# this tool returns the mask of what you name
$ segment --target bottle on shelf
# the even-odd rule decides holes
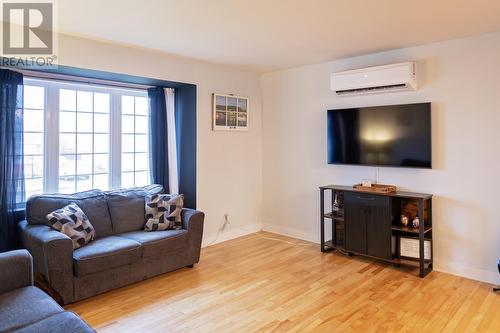
[[[343,214],[342,206],[337,193],[336,194],[335,192],[334,199],[332,206],[333,215],[338,216],[342,216]]]

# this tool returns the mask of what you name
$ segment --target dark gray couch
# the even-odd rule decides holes
[[[53,289],[61,296],[64,304],[70,303],[135,282],[183,267],[191,266],[199,261],[202,237],[204,216],[202,212],[190,209],[182,209],[183,229],[151,232],[143,231],[145,208],[145,195],[158,193],[164,190],[158,184],[145,187],[109,192],[94,190],[68,195],[42,195],[29,198],[26,207],[26,220],[19,224],[23,245],[33,255],[35,272],[43,274]],[[71,202],[77,203],[85,213],[96,230],[96,240],[80,248],[73,251],[71,238],[47,226],[46,215],[56,209],[61,208]]]
[[[32,258],[26,250],[17,250],[3,253],[0,253],[0,332],[9,332],[30,333],[41,332],[64,333],[77,333],[96,332],[76,315],[71,312],[67,312],[45,293],[39,289],[33,286],[33,281]]]

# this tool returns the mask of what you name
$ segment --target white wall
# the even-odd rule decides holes
[[[334,184],[352,185],[364,178],[375,178],[375,168],[370,167],[326,165],[326,109],[333,108],[423,102],[432,101],[433,170],[380,168],[380,182],[394,184],[405,190],[434,193],[433,210],[435,269],[494,283],[499,282],[496,263],[500,256],[500,197],[498,190],[500,182],[500,64],[500,32],[476,37],[431,44],[296,68],[262,75],[264,116],[263,121],[263,229],[287,234],[307,240],[319,241],[319,185]],[[418,91],[349,97],[336,97],[329,89],[330,72],[410,60],[418,62],[421,87]]]
[[[231,224],[228,230],[219,237],[218,241],[255,231],[261,229],[262,175],[261,142],[261,91],[259,74],[238,70],[230,67],[212,64],[168,55],[143,49],[103,43],[65,35],[59,37],[59,64],[64,65],[155,78],[197,84],[197,208],[205,212],[204,245],[213,242],[224,215],[228,213]],[[230,93],[250,97],[250,128],[248,132],[231,133],[211,130],[211,93]]]
[[[319,242],[319,203],[318,186],[331,183],[351,185],[361,179],[375,177],[375,168],[326,165],[326,110],[330,108],[432,101],[433,105],[433,170],[420,170],[381,168],[381,182],[395,184],[408,190],[434,193],[435,269],[490,282],[499,282],[495,264],[500,254],[500,218],[496,211],[497,197],[495,189],[500,183],[495,177],[500,166],[500,139],[496,129],[500,124],[500,33],[432,44],[297,68],[261,75],[232,68],[173,56],[138,48],[131,48],[62,35],[60,39],[59,63],[65,65],[197,84],[198,144],[198,208],[206,212],[204,244],[213,242],[224,213],[230,213],[231,227],[217,241],[259,230],[263,221],[265,229]],[[339,98],[329,91],[329,72],[408,60],[418,61],[422,88],[416,92],[386,94]],[[211,131],[211,96],[212,92],[231,93],[250,97],[251,124],[249,132],[232,133]],[[262,120],[262,103],[266,110]]]

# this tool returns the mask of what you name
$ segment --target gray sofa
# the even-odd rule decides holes
[[[30,333],[41,332],[64,333],[79,333],[96,332],[85,323],[85,322],[72,312],[67,312],[45,293],[33,285],[33,281],[32,258],[26,250],[17,250],[3,253],[0,253],[0,332],[9,332]]]
[[[20,232],[23,245],[33,255],[35,272],[43,275],[53,290],[59,294],[64,304],[70,303],[186,266],[190,267],[199,261],[202,237],[204,216],[202,212],[190,209],[182,209],[182,229],[150,232],[143,231],[145,219],[145,197],[150,194],[161,193],[164,189],[158,185],[151,185],[146,187],[107,192],[94,190],[68,195],[42,195],[29,198],[26,207],[26,220],[19,224]],[[96,240],[78,249],[73,250],[71,238],[47,226],[45,215],[74,201],[85,213],[96,230]]]

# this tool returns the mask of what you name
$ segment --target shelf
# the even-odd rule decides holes
[[[366,254],[356,253],[358,252],[348,250],[344,247],[337,246],[333,246],[332,248],[339,249],[351,254],[358,255],[371,258],[385,262],[402,265],[413,266],[418,267],[419,265],[419,259],[417,258],[406,258],[394,257],[391,259],[384,258],[372,256]],[[433,261],[434,260],[426,259],[424,261],[424,265],[429,266],[427,265],[432,265]],[[327,242],[331,245],[331,240]]]
[[[413,266],[418,267],[419,265],[419,259],[417,258],[413,259],[401,258],[395,257],[397,258],[393,258],[392,261],[393,263],[405,265],[409,266]],[[425,259],[424,262],[425,266],[426,265],[432,264],[433,261],[429,259]]]
[[[325,242],[325,246],[330,247],[328,248],[333,249],[345,251],[345,246],[341,245],[334,245],[332,241],[333,240],[329,240]]]
[[[336,215],[332,212],[328,213],[325,213],[324,216],[326,218],[334,219],[340,221],[344,221],[344,216],[342,215]]]
[[[408,227],[400,226],[392,226],[392,230],[395,231],[407,233],[416,234],[418,235],[419,233],[419,228]],[[429,226],[424,228],[424,234],[425,234],[433,229]]]

